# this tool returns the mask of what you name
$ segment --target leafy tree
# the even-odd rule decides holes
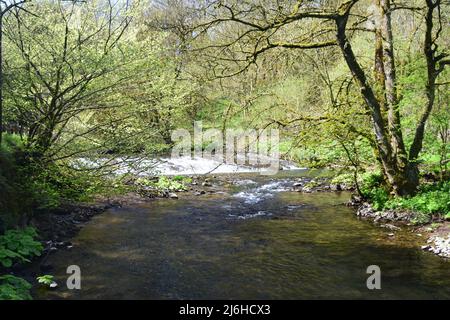
[[[10,54],[6,57],[5,66],[8,71],[6,78],[6,92],[8,96],[9,108],[13,108],[16,122],[26,129],[26,146],[36,152],[35,156],[47,155],[50,149],[64,134],[68,134],[67,129],[73,120],[86,111],[108,108],[103,98],[118,88],[130,75],[121,76],[120,71],[129,66],[135,60],[134,52],[121,51],[122,43],[130,39],[131,35],[126,32],[132,20],[135,8],[127,3],[114,3],[102,1],[77,2],[55,1],[30,3],[24,7],[34,15],[19,15],[17,11],[13,11],[4,22],[7,49]],[[81,133],[74,133],[72,139],[78,137]]]
[[[443,10],[447,3],[440,1],[426,0],[411,4],[393,3],[387,0],[365,1],[359,0],[337,1],[293,1],[282,4],[276,1],[217,1],[206,2],[203,8],[204,21],[198,24],[196,31],[202,43],[210,40],[215,44],[202,46],[206,57],[215,57],[209,64],[215,77],[224,78],[239,75],[253,66],[261,56],[272,50],[288,49],[293,50],[330,49],[337,48],[351,73],[352,77],[351,83],[356,87],[373,128],[371,142],[386,181],[392,192],[398,195],[412,194],[416,191],[419,181],[418,158],[422,150],[426,124],[435,105],[436,83],[439,76],[449,63],[447,48],[442,49],[443,27],[447,18]],[[426,61],[425,70],[427,77],[423,90],[425,97],[422,111],[413,132],[409,133],[412,137],[410,145],[407,149],[401,124],[402,117],[399,108],[401,97],[398,91],[397,68],[392,13],[399,10],[413,14],[417,12],[423,16],[424,28],[419,27],[422,38],[423,56]],[[351,41],[364,32],[375,33],[374,63],[376,72],[372,79],[370,70],[373,66],[368,66],[358,57]],[[373,7],[371,14],[365,9],[369,6]],[[373,21],[373,26],[367,26],[368,19]]]

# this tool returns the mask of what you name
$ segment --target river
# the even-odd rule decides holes
[[[330,298],[335,299],[450,299],[450,263],[420,250],[420,241],[425,241],[405,227],[393,237],[388,235],[392,231],[376,226],[372,222],[358,219],[352,209],[342,204],[349,200],[350,194],[325,192],[306,194],[291,191],[291,186],[299,177],[311,175],[307,170],[281,171],[277,176],[262,176],[255,173],[236,173],[212,181],[214,192],[203,195],[179,194],[179,199],[162,199],[111,209],[91,220],[73,241],[74,247],[69,250],[58,250],[49,257],[48,262],[56,268],[52,273],[59,284],[56,290],[41,290],[35,293],[37,299],[312,299]],[[81,290],[67,290],[65,283],[67,278],[66,269],[68,265],[78,265],[81,269]],[[365,272],[369,265],[378,265],[381,270],[381,290],[368,290],[366,284],[369,275]]]

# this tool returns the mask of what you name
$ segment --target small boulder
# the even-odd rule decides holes
[[[334,184],[330,186],[331,190],[334,191],[342,191],[342,188],[340,184]]]

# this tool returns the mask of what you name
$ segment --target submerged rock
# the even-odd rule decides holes
[[[385,228],[395,231],[397,231],[401,230],[401,228],[393,225],[391,224],[383,224],[379,226]]]

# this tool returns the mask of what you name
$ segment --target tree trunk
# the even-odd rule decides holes
[[[419,185],[419,172],[418,165],[413,162],[408,162],[407,166],[400,170],[398,169],[394,171],[385,172],[385,176],[387,177],[389,186],[392,193],[398,196],[407,196],[416,193]],[[394,172],[394,174],[391,173]]]
[[[396,65],[395,65],[393,36],[391,18],[391,7],[390,0],[380,0],[381,23],[380,25],[383,47],[383,57],[385,80],[385,93],[388,112],[388,127],[393,155],[392,156],[397,162],[398,170],[403,170],[407,165],[407,157],[402,132],[400,120],[399,106],[397,92]]]
[[[392,37],[386,36],[390,39],[388,44],[383,46],[383,67],[385,75],[384,79],[385,81],[386,100],[389,108],[388,115],[388,123],[386,123],[383,113],[382,105],[375,95],[375,93],[368,81],[367,77],[358,62],[346,34],[346,26],[348,19],[348,15],[343,15],[336,20],[337,26],[337,42],[343,54],[345,60],[350,70],[360,89],[361,94],[366,103],[372,119],[376,141],[376,156],[380,163],[386,181],[392,193],[401,196],[413,194],[417,189],[419,182],[419,173],[417,165],[414,161],[408,161],[404,147],[403,140],[401,135],[400,120],[396,95],[395,82],[395,74],[392,44]],[[389,32],[389,24],[385,21],[386,27],[385,32]]]
[[[3,12],[0,12],[0,148],[2,144],[3,124],[3,34],[2,36],[3,28]]]

